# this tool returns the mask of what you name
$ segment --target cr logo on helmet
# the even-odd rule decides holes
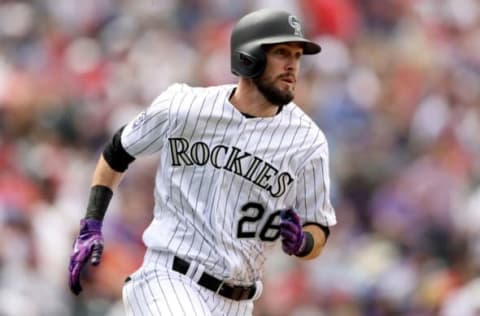
[[[290,25],[294,30],[294,35],[300,36],[303,37],[303,34],[301,24],[298,18],[292,15],[290,15],[288,19],[288,21]]]

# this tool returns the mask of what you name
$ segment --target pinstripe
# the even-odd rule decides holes
[[[184,135],[187,124],[191,110],[196,99],[197,99],[197,95],[195,95],[189,107],[181,133],[181,135]],[[181,212],[183,217],[185,217],[185,207],[183,203],[183,198],[182,194],[183,192],[179,190],[179,199],[181,207]],[[179,242],[175,251],[175,253],[178,253],[179,248],[183,245],[185,238],[185,234],[183,234],[180,242]],[[182,184],[185,172],[185,168],[183,168],[182,171],[180,178],[180,186],[182,186]],[[192,131],[191,137],[193,136],[199,120],[197,120],[199,119],[195,120],[195,125]],[[208,95],[208,94],[204,96],[204,98],[202,104],[203,105]],[[193,227],[198,228],[196,227],[198,226],[193,223]],[[195,231],[194,235],[196,235],[196,233],[197,229],[195,229]],[[194,243],[194,239],[190,242]],[[201,114],[201,109],[200,112],[199,117]],[[205,237],[202,235],[201,233],[202,237]]]
[[[191,307],[191,311],[192,313],[195,312],[196,309],[193,302],[189,292],[186,288],[185,284],[182,284],[183,288],[184,291],[186,295],[181,296],[183,297],[187,297]],[[184,313],[187,315],[192,315],[188,309],[187,312]],[[186,301],[182,302],[185,303],[185,302]],[[183,307],[183,304],[182,305]],[[182,309],[183,311],[183,308]]]
[[[150,132],[154,130],[160,126],[162,124],[156,124],[154,127],[146,131],[146,133],[140,133],[140,138],[134,141],[130,141],[132,142],[127,146],[124,148],[128,149],[132,147],[136,144],[141,140],[145,138],[146,136],[150,134]],[[169,107],[169,109],[172,105],[175,99],[175,97],[174,96],[171,100]],[[163,113],[163,111],[161,112],[156,112],[149,120],[153,119],[153,116]],[[132,128],[131,132],[126,135],[130,135],[133,134],[133,131],[139,131],[136,129]],[[161,122],[163,123],[167,120],[165,120]]]
[[[202,292],[197,290],[198,295],[198,299],[199,301],[204,301],[205,303],[205,304],[203,304],[200,302],[200,304],[199,304],[202,311],[202,315],[209,316],[211,315],[210,311],[206,310],[205,307],[206,301],[204,295],[203,297]],[[193,289],[195,289],[195,287],[194,283],[192,279],[189,279],[189,283],[188,281],[189,286]]]
[[[327,203],[328,203],[327,197],[329,193],[329,189],[327,183],[324,181],[322,181],[323,187],[323,193],[322,197],[323,199],[322,204],[322,208],[325,210],[329,210],[331,213],[331,209],[328,207]],[[326,162],[322,157],[321,162],[321,166],[322,176],[322,180],[326,175],[325,169],[329,167],[327,165],[326,167]],[[324,222],[327,223],[329,222],[328,219],[326,215],[322,213],[323,219],[324,217]]]
[[[146,308],[148,312],[147,315],[158,315],[153,313],[152,312],[152,305],[151,307],[152,303],[157,311],[158,311],[158,307],[155,301],[155,297],[152,292],[152,299],[150,304],[149,301],[147,298],[145,291],[146,290],[142,288],[142,294],[144,299],[145,305],[145,310]],[[147,283],[148,285],[148,282]]]
[[[313,188],[318,187],[318,181],[317,177],[320,177],[320,179],[326,179],[325,170],[326,168],[324,159],[320,155],[318,159],[312,160],[308,164],[312,167],[304,166],[304,168],[299,176],[302,182],[304,189],[304,199],[305,211],[311,210],[312,214],[306,214],[306,217],[310,217],[312,216],[316,219],[313,221],[325,224],[330,224],[330,220],[327,216],[326,212],[331,213],[331,209],[328,205],[328,186],[326,182],[322,180],[320,180],[322,186],[322,190],[320,196],[322,199],[322,205],[319,204],[317,200],[317,194],[312,194],[311,189],[308,185],[306,178],[306,170],[309,170],[309,174],[311,174],[311,181],[314,183]],[[314,201],[312,206],[307,203],[307,194],[313,195]],[[316,208],[321,208],[325,212],[315,212]],[[317,219],[318,216],[322,216],[323,220],[319,221]],[[321,162],[317,169],[316,161]],[[314,170],[318,170],[322,173],[320,175]],[[306,190],[310,189],[310,191]]]
[[[142,308],[141,301],[139,299],[137,295],[137,291],[134,291],[134,285],[133,281],[134,282],[136,281],[132,280],[132,293],[133,291],[135,301],[137,306],[137,308],[140,313],[140,315],[144,315],[143,310],[142,312]],[[143,290],[142,293],[143,295]],[[133,311],[133,308],[132,309]]]
[[[169,108],[168,118],[169,118],[167,129],[168,132],[171,133],[172,127],[172,123],[171,123],[173,115],[172,116],[172,111],[173,107],[171,105]],[[170,204],[169,202],[172,195],[173,186],[170,183],[169,188],[169,193],[165,202],[166,205]],[[165,175],[164,178],[168,178],[166,175],[168,172],[169,170],[170,172],[170,179],[173,172],[173,170],[168,168],[162,168],[162,174],[164,174]],[[180,110],[178,106],[177,108],[177,115]],[[185,97],[185,94],[182,99],[182,102]]]
[[[217,213],[217,209],[214,206],[214,204],[217,200],[217,195],[218,189],[222,186],[216,186],[213,193],[207,204],[207,209],[211,210],[210,215],[210,219],[209,221],[210,227],[215,227],[214,222]],[[222,144],[225,140],[228,129],[232,123],[235,116],[235,112],[231,109],[231,115],[227,125],[224,132],[222,139]],[[216,248],[210,247],[207,258],[211,257],[212,251]],[[222,108],[222,118],[225,108],[225,104],[227,101],[228,95],[224,101],[224,105]],[[210,185],[206,196],[210,198],[210,191],[212,187]],[[217,241],[218,234],[214,234],[215,241]],[[218,120],[215,129],[216,132],[219,122]],[[214,174],[215,174],[221,171],[216,170]]]
[[[165,293],[165,289],[161,286],[160,287],[161,293],[163,296],[166,303],[167,307],[169,311],[169,315],[175,315],[175,310],[170,306],[169,301],[171,304],[171,301],[170,301]],[[180,305],[181,308],[183,312],[184,315],[185,313],[182,306],[180,301],[179,300],[177,294],[176,296],[176,292],[174,293],[177,299],[177,304]],[[169,278],[170,284],[172,284],[170,279]],[[173,286],[172,287],[174,290]]]
[[[132,309],[131,304],[128,297],[129,294],[128,293],[129,290],[127,284],[124,284],[122,290],[122,303],[123,301],[124,308],[126,315],[129,315]]]
[[[304,192],[307,192],[307,184],[305,180],[305,177],[302,177],[302,179],[304,187]],[[307,210],[308,209],[307,200],[306,196],[304,196],[305,210]]]
[[[316,174],[317,173],[313,172],[310,174],[312,175],[312,179],[314,187],[316,187]],[[313,204],[315,207],[319,205],[318,203],[317,205],[317,195],[314,194],[313,196],[314,202],[313,200]],[[312,170],[314,170],[316,169],[313,163],[314,162],[310,162],[310,165],[312,165]],[[325,192],[325,187],[323,183],[323,192]],[[309,208],[304,209],[308,212]],[[310,214],[306,214],[306,218],[308,215]],[[315,215],[314,213],[313,215]],[[321,166],[320,167],[321,169]]]
[[[225,314],[227,315],[231,315],[231,311],[233,306],[233,304],[229,304],[228,307],[228,309],[224,309]],[[236,315],[238,315],[238,313],[233,314]],[[237,306],[238,308],[238,304],[236,304]]]
[[[175,122],[177,121],[180,111],[180,106],[177,106],[177,110],[175,118]],[[170,185],[170,194],[167,196],[172,197],[173,195],[173,191],[172,193],[173,187],[174,186]],[[170,179],[173,175],[173,168],[172,168],[167,169],[166,167],[166,170],[170,170]],[[176,125],[170,124],[170,125],[168,129],[171,134],[172,132],[172,125],[174,126]],[[184,95],[182,99],[182,103],[186,96],[186,95]],[[172,114],[169,117],[171,121],[172,119]]]
[[[225,235],[226,234],[222,233],[219,238],[226,254],[226,258],[222,258],[222,264],[224,268],[222,272],[221,273],[223,276],[225,273],[225,268],[227,265],[226,266],[225,262],[229,256],[228,252],[228,248],[225,241]],[[239,138],[240,138],[246,127],[246,124],[242,124],[244,120],[240,120],[238,123],[238,128],[243,127],[241,131],[241,132],[238,133],[237,141],[234,143],[237,143]],[[228,208],[227,209],[227,204],[228,200],[226,198],[225,200],[225,204],[223,208],[221,208],[221,211],[225,212]],[[222,178],[222,184],[218,187],[222,188],[224,187],[224,183],[227,177],[224,175]],[[221,227],[226,227],[225,223],[228,217],[229,216],[223,216],[223,222]],[[229,190],[226,196],[230,196],[230,193],[234,179],[230,182]],[[216,268],[219,262],[218,261],[214,263],[213,269],[215,269]],[[235,113],[232,109],[232,120]],[[219,200],[215,200],[216,203]],[[217,193],[218,191],[214,192]]]
[[[221,241],[226,254],[227,254],[227,258],[229,257],[229,253],[227,245],[225,239],[225,234],[221,234]],[[230,194],[235,178],[230,182],[230,185],[228,190],[226,196],[231,196]],[[234,219],[227,217],[229,216],[223,216],[223,220],[222,227],[227,227],[226,224],[227,219]],[[238,143],[238,138],[240,138],[246,127],[246,124],[243,124],[243,126],[242,130],[239,134],[237,141]],[[221,209],[224,210],[228,210],[227,204],[228,200],[229,199],[225,199],[225,203],[223,208]],[[223,184],[227,177],[223,177],[223,179],[221,187],[224,187]],[[242,127],[241,120],[239,124],[240,126],[238,127]],[[222,273],[223,274],[225,274],[225,267]],[[214,268],[218,265],[215,263]]]
[[[160,135],[157,137],[149,143],[142,149],[141,150],[137,150],[137,153],[135,154],[139,155],[143,153],[144,151],[150,147],[160,139],[164,137],[164,135]],[[155,126],[159,126],[166,122],[169,119],[165,119]],[[152,131],[155,129],[152,129],[148,131],[144,136],[145,137]],[[133,144],[132,144],[128,147],[125,149],[129,149],[135,145],[137,144],[135,143]]]
[[[198,248],[197,255],[196,254],[197,258],[202,252],[202,249],[205,241],[207,240],[205,239],[206,238],[202,239]],[[209,122],[212,116],[213,110],[214,112],[216,101],[217,103],[218,93],[217,95],[214,102],[213,101],[212,111],[206,125],[208,126],[208,122]],[[216,123],[214,130],[212,134],[212,141],[217,132],[218,126],[220,122],[220,118]],[[197,202],[194,208],[198,210],[198,202],[200,199],[201,190],[199,190],[196,200]],[[202,188],[203,184],[203,180],[205,179],[205,169],[203,169],[202,174],[202,176],[200,184],[200,188]],[[209,210],[208,205],[206,205],[204,211],[203,209],[202,215],[205,216],[205,212]],[[208,191],[206,195],[204,196],[209,197],[211,197],[209,193],[212,186],[208,186]],[[222,107],[222,113],[220,117],[221,117],[223,120],[225,107]],[[202,226],[203,231],[206,227],[206,223],[207,221],[206,218]],[[229,126],[231,122],[231,118],[226,128],[227,131]],[[210,208],[210,214],[215,213]],[[225,102],[225,100],[222,101],[222,98],[220,98],[220,101]],[[215,170],[214,174],[216,174],[218,170]],[[214,248],[215,247],[210,247],[210,250]],[[225,133],[224,132],[223,137],[224,138],[225,137]],[[206,257],[210,257],[210,252],[208,256]],[[210,227],[214,227],[211,225],[210,223]],[[227,96],[229,95],[227,92]]]
[[[146,282],[151,296],[154,300],[155,298],[155,294],[150,285],[150,282]],[[156,310],[159,312],[160,316],[161,314],[160,310],[157,304],[155,304],[155,306]],[[144,290],[142,292],[144,296],[145,302],[147,302],[147,301]],[[145,278],[146,277],[144,273],[145,272],[142,272],[142,276]],[[157,278],[158,280],[158,277]]]
[[[124,287],[122,291],[122,298],[124,305],[125,311],[127,316],[133,315],[133,304],[132,304],[130,299],[131,285],[127,284],[124,284]]]
[[[167,131],[170,132],[171,132],[172,128],[171,129],[172,123],[172,111],[173,107],[171,106],[169,107],[168,108],[168,116],[167,116],[169,119],[167,127]],[[177,93],[172,99],[174,99],[174,97],[178,95]],[[183,102],[183,99],[185,96],[182,99]]]
[[[297,144],[297,148],[303,148],[309,131],[307,130],[305,130],[305,134],[303,138],[302,136],[302,141],[298,146]],[[289,160],[287,164],[289,165],[293,163],[291,162],[299,155],[295,153],[291,155],[290,156]],[[300,125],[299,126],[299,130],[301,130]],[[293,145],[293,142],[292,143]]]
[[[211,118],[214,107],[212,105],[212,108],[209,115],[204,129],[200,138],[203,139],[204,133],[205,135],[205,130],[208,125],[209,119]],[[190,242],[190,246],[187,252],[190,253],[191,250],[193,245],[196,238],[197,230],[194,231],[194,236],[192,242]],[[187,196],[189,196],[193,182],[193,178],[191,178],[189,183],[187,192]],[[199,120],[201,119],[197,119],[195,125],[195,126],[192,131],[192,136],[194,135],[198,125]],[[208,94],[206,94],[202,103],[201,109],[202,109],[205,108],[205,102],[208,98]],[[200,235],[204,241],[207,238],[201,232]],[[220,92],[218,91],[215,97],[215,101],[212,103],[214,104]],[[203,179],[203,175],[205,171],[205,168],[202,168],[202,181]],[[198,227],[195,222],[195,217],[194,220],[194,227]],[[183,244],[184,238],[182,238],[181,244]],[[200,111],[199,117],[201,117],[201,110]],[[182,172],[182,179],[184,174]],[[197,196],[197,203],[198,201],[199,200]],[[197,210],[197,207],[194,208]]]
[[[137,302],[136,297],[134,297],[135,301],[131,302],[131,307],[132,315],[142,315],[142,311],[138,308],[138,300]],[[138,313],[136,312],[135,311],[135,310],[139,311]],[[131,290],[132,292],[134,291],[132,290]]]
[[[140,301],[137,295],[137,291],[133,291],[134,288],[132,283],[132,291],[134,295],[135,305],[132,304],[132,311],[134,310],[133,307],[134,305],[138,311],[140,315],[144,315],[141,306]]]
[[[159,279],[160,281],[158,274],[159,273],[158,270],[155,270],[154,274],[158,284],[159,284],[160,289],[163,296],[165,297],[165,294],[163,289],[161,285],[160,284]],[[157,255],[155,259],[155,266],[159,266],[158,263],[159,265],[160,256]],[[168,300],[166,300],[166,305],[168,309],[170,312],[171,314],[171,309],[168,303]],[[153,258],[153,253],[152,256]]]
[[[303,155],[304,160],[300,163],[299,164],[299,168],[294,172],[297,173],[309,160],[310,159],[311,159],[313,155],[318,149],[316,146],[314,146],[317,142],[317,138],[320,132],[318,130],[317,133],[314,138],[313,136],[312,138],[313,140],[309,148],[311,148],[309,152]],[[310,132],[311,132],[311,130],[309,130]]]
[[[192,101],[189,106],[189,111],[188,109],[187,115],[185,121],[188,121],[188,116],[190,112],[190,110],[196,98],[196,96],[193,96]],[[168,243],[168,248],[171,249],[173,249],[172,248],[171,244],[173,240],[175,235],[173,233]],[[170,185],[170,196],[173,196],[172,190],[174,186]],[[180,112],[180,106],[177,108],[179,108],[177,112],[176,119],[174,120],[177,120]],[[182,211],[182,215],[184,218],[184,214],[183,205],[181,204],[181,209],[182,207],[181,213]],[[174,169],[172,167],[171,170],[171,176],[169,177],[173,177],[173,173]],[[185,130],[186,124],[187,123],[184,123],[183,127],[182,132]],[[181,195],[180,197],[180,203],[183,203],[182,202]],[[186,93],[184,97],[185,99],[186,95]],[[177,245],[177,249],[178,251],[178,247]]]
[[[290,151],[293,147],[293,144],[295,140],[297,134],[300,127],[298,126],[297,126],[291,140],[290,145],[286,147],[287,149],[285,153],[280,161],[279,165],[284,167],[284,162],[286,157],[288,157]],[[287,136],[287,131],[291,130],[290,129],[290,126],[292,126],[292,118],[293,120],[292,112],[290,112],[288,126],[288,128],[284,128],[284,130],[283,134],[281,138],[282,139],[282,143],[286,141],[285,140]],[[281,146],[277,146],[277,148],[273,156],[276,157]],[[281,199],[277,199],[275,205],[275,209],[278,209],[277,205],[279,204],[280,200]]]
[[[302,195],[299,192],[298,195],[298,200],[302,200],[301,201],[304,205],[304,209],[306,210],[308,205],[307,202],[307,185],[305,177],[305,169],[303,169],[299,175],[299,181],[298,179],[299,185],[299,187],[302,186],[302,191],[301,189]]]
[[[322,200],[323,198],[322,205],[322,209],[326,210],[325,203],[325,195],[327,191],[326,183],[323,180],[322,182],[323,189]],[[314,187],[317,187],[317,181],[316,174],[315,172],[311,175],[313,175],[313,179]],[[320,169],[323,176],[323,165],[324,163],[322,158],[320,161],[321,162]],[[321,222],[325,223],[328,222],[328,221],[325,215],[323,213],[321,214],[323,217],[323,221]],[[314,202],[316,206],[320,204],[318,203],[317,202],[317,195],[313,195],[314,197]],[[313,161],[311,164],[313,165]]]
[[[225,305],[225,300],[221,300],[215,308],[217,308],[222,311],[222,314],[226,315],[224,311]],[[221,308],[220,305],[220,304],[222,304]]]

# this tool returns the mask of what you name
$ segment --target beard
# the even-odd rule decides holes
[[[262,94],[266,99],[266,100],[275,105],[279,106],[283,106],[289,103],[293,100],[294,96],[292,91],[288,90],[282,90],[276,87],[273,80],[268,80],[270,79],[259,76],[252,79],[253,82],[257,88]]]

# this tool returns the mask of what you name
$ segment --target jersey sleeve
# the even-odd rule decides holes
[[[123,147],[128,153],[134,157],[153,153],[161,150],[165,142],[165,136],[169,129],[171,109],[175,101],[176,97],[181,90],[181,86],[177,84],[170,87],[153,101],[150,106],[140,113],[132,120],[126,124],[121,136],[121,142]]]
[[[327,226],[331,226],[336,224],[336,217],[335,212],[330,200],[329,156],[328,149],[328,145],[325,140],[315,152],[311,159],[308,160],[299,171],[298,176],[296,206],[298,212],[304,223],[315,223]]]

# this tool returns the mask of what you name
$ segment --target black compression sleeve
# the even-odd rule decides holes
[[[121,127],[114,135],[110,142],[106,146],[103,152],[103,156],[106,161],[112,169],[119,172],[123,172],[127,169],[129,164],[136,159],[130,155],[123,147],[121,143],[121,134],[125,126]]]
[[[96,219],[102,221],[108,207],[110,201],[113,195],[112,191],[109,187],[101,185],[96,185],[91,187],[87,210],[85,218],[91,218]]]

